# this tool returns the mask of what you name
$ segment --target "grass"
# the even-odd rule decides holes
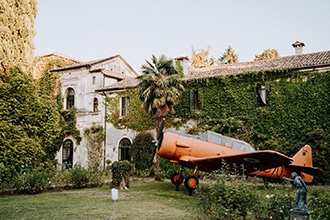
[[[22,219],[26,220],[31,219],[94,219],[174,219],[196,219],[193,210],[197,203],[196,196],[189,196],[186,190],[182,187],[179,191],[175,191],[173,185],[169,182],[140,182],[132,182],[129,190],[120,190],[117,202],[112,200],[109,186],[97,188],[90,188],[78,190],[74,190],[53,192],[48,192],[35,195],[27,195],[7,196],[0,198],[0,219]]]
[[[105,186],[97,188],[87,188],[78,190],[74,190],[47,192],[34,195],[24,195],[6,196],[0,197],[0,219],[18,219],[23,220],[36,219],[40,220],[45,219],[77,219],[81,220],[88,219],[99,220],[97,219],[111,220],[130,219],[134,220],[145,219],[149,220],[154,219],[187,219],[192,220],[197,219],[197,211],[198,200],[195,192],[191,197],[188,192],[182,184],[179,191],[175,191],[175,187],[171,184],[169,180],[162,182],[151,181],[146,179],[142,181],[132,179],[129,190],[120,190],[118,200],[114,202],[111,196],[111,190],[109,186]],[[284,186],[280,184],[272,185],[266,189],[262,184],[257,184],[254,189],[254,193],[258,194],[262,200],[266,200],[266,195],[275,194],[279,192],[283,194],[289,194],[293,199],[295,196],[295,190],[289,185]],[[329,186],[308,186],[309,192],[308,199],[313,198],[313,194],[318,193],[317,198],[321,201],[328,202],[330,195]],[[329,207],[329,204],[324,204],[319,208],[323,208]],[[325,212],[322,210],[313,210],[319,213]],[[314,219],[324,219],[322,216]],[[206,183],[201,182],[201,186]]]

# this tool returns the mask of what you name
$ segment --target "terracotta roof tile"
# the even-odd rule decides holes
[[[293,69],[297,70],[313,68],[320,67],[330,67],[330,51],[319,52],[306,54],[295,55],[266,60],[243,62],[232,64],[221,64],[221,65],[204,68],[194,69],[189,70],[188,74],[185,79],[188,80],[200,78],[204,78],[217,76],[222,75],[230,75],[241,74],[247,72],[269,70]],[[140,81],[136,78],[128,78],[123,80],[109,86],[102,88],[96,91],[108,91],[121,90],[127,88],[132,88],[138,86]]]
[[[136,78],[126,78],[126,79],[119,81],[118,82],[113,84],[96,90],[97,92],[108,91],[120,90],[125,89],[137,87],[140,82],[140,79]]]
[[[254,71],[270,70],[291,69],[302,69],[319,67],[326,66],[330,66],[330,51],[319,52],[306,54],[295,55],[265,60],[245,62],[238,63],[232,64],[221,64],[221,65],[204,68],[196,69],[191,69],[186,77],[187,80],[196,78],[200,78],[211,77],[221,75],[227,75],[240,74],[245,72]]]

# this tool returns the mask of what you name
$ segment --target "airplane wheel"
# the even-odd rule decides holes
[[[172,184],[178,186],[182,184],[183,183],[183,179],[184,179],[182,174],[177,172],[177,174],[176,172],[173,176],[172,174],[171,180]]]
[[[190,192],[194,191],[197,187],[199,183],[198,178],[194,176],[190,176],[186,178],[185,182],[185,186],[189,191]]]

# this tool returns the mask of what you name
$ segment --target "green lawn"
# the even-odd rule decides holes
[[[89,188],[85,189],[43,193],[35,195],[28,195],[6,196],[0,198],[0,219],[100,219],[196,219],[192,209],[196,204],[197,200],[195,196],[190,196],[183,186],[179,191],[175,191],[173,185],[169,182],[131,182],[130,189],[119,191],[118,199],[115,203],[112,199],[109,186],[97,188]]]
[[[104,219],[108,220],[113,219],[170,219],[187,219],[192,220],[197,219],[197,215],[196,211],[198,200],[194,192],[191,197],[182,184],[179,191],[175,191],[175,187],[171,184],[169,180],[162,182],[156,182],[149,179],[143,181],[139,180],[131,181],[129,190],[120,190],[118,200],[114,202],[111,196],[111,190],[109,186],[105,186],[97,188],[89,188],[77,190],[71,190],[41,193],[34,195],[26,195],[4,196],[0,197],[0,220],[21,219],[27,220],[44,219],[77,219],[82,220],[86,219],[91,220]],[[308,186],[309,192],[307,198],[317,205],[312,207],[313,219],[328,219],[329,201],[329,186]],[[295,190],[289,185],[284,186],[280,184],[276,184],[266,188],[261,184],[257,184],[254,189],[254,193],[259,195],[260,202],[265,203],[267,195],[279,193],[284,195],[289,194],[293,199],[295,196]],[[205,184],[202,180],[201,187]],[[281,200],[273,200],[277,203]]]

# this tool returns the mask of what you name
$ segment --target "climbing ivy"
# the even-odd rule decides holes
[[[137,90],[130,89],[132,90],[127,90],[123,92],[117,93],[117,96],[110,96],[106,97],[107,115],[107,121],[113,124],[117,129],[121,129],[128,128],[138,131],[144,131],[156,128],[155,127],[155,117],[147,114],[142,108],[142,103],[139,99],[138,95]],[[126,96],[130,97],[129,108],[129,115],[121,117],[120,112],[120,98]]]
[[[188,120],[194,120],[196,125],[188,131],[198,133],[207,130],[211,130],[246,141],[257,149],[269,149],[276,150],[290,156],[294,155],[305,144],[311,145],[313,149],[313,164],[324,170],[324,176],[316,178],[316,181],[330,183],[330,165],[327,159],[329,153],[330,131],[330,72],[316,72],[312,71],[300,72],[287,69],[272,71],[249,72],[238,75],[224,75],[206,79],[198,79],[187,81],[185,85],[186,91],[182,94],[179,102],[175,107],[176,114],[166,116],[166,126],[178,128],[184,126]],[[124,118],[119,118],[118,97],[116,108],[118,112],[116,119],[114,114],[110,115],[111,120],[134,130],[146,130],[154,128],[154,120],[152,116],[147,115],[140,108],[141,103],[137,102],[138,96],[134,90],[124,92],[131,97],[130,115]],[[258,106],[256,90],[258,84],[264,85],[267,91],[267,104],[262,107]],[[190,111],[189,104],[190,90],[197,91],[200,104],[200,111]]]

